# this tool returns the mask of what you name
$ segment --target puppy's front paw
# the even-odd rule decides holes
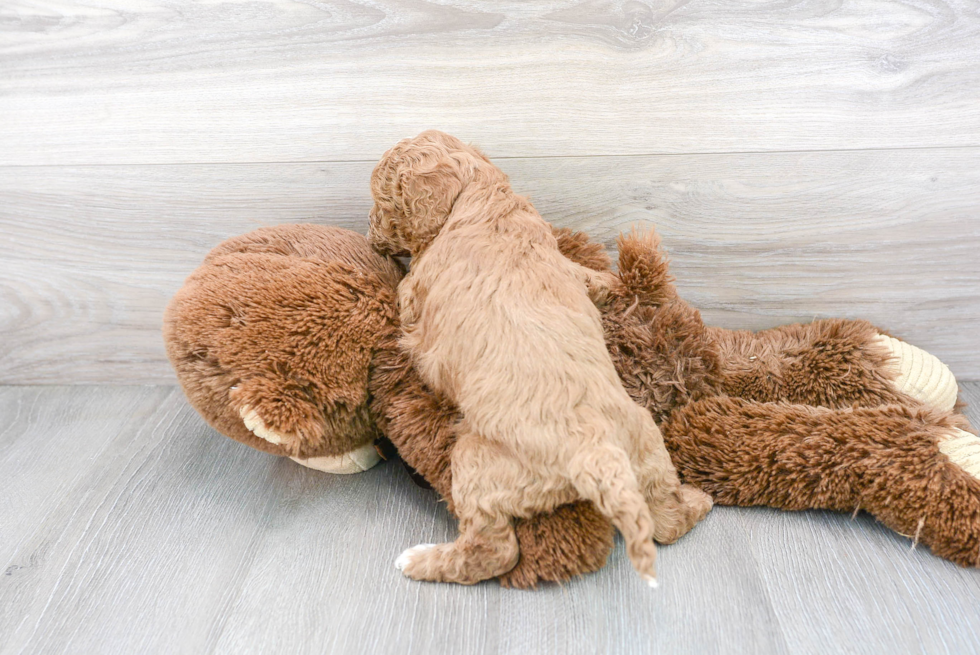
[[[594,271],[587,269],[587,288],[589,296],[593,303],[601,309],[609,304],[615,291],[621,288],[622,284],[620,278],[615,274],[610,271]]]
[[[428,544],[420,544],[403,551],[398,557],[395,562],[395,567],[405,575],[411,577],[412,564],[418,560],[420,554],[432,549],[436,544],[426,543]]]

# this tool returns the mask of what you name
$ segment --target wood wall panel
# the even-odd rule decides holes
[[[941,356],[963,380],[980,377],[980,149],[525,159],[500,159],[518,192],[528,193],[546,219],[586,231],[613,248],[617,234],[633,225],[656,226],[669,250],[680,290],[712,324],[753,329],[829,316],[864,317]],[[346,163],[73,167],[9,167],[0,169],[0,335],[0,382],[172,382],[158,330],[164,305],[208,250],[223,239],[266,224],[312,221],[366,231],[371,162]]]

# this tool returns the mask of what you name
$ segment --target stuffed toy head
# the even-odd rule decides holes
[[[217,431],[261,451],[293,458],[313,468],[338,473],[361,472],[380,460],[374,442],[380,436],[369,404],[368,383],[375,347],[395,318],[394,291],[404,272],[396,260],[375,254],[362,235],[338,228],[310,225],[291,225],[260,229],[217,245],[172,299],[165,313],[164,332],[167,352],[190,403]]]

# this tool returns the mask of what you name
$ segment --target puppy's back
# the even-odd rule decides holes
[[[412,273],[425,278],[426,298],[419,324],[407,334],[406,341],[435,386],[455,399],[467,418],[495,422],[519,407],[522,418],[543,425],[567,420],[569,412],[610,385],[622,388],[605,346],[601,318],[575,265],[561,255],[549,226],[539,217],[514,217],[511,225],[477,225],[448,230],[437,238]]]

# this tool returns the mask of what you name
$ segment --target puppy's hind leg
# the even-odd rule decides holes
[[[407,550],[396,560],[396,565],[406,576],[419,580],[472,584],[501,575],[516,566],[519,558],[519,547],[511,515],[507,510],[509,506],[519,504],[521,494],[528,482],[518,462],[502,456],[477,435],[463,434],[457,442],[452,453],[453,498],[461,535],[453,542],[436,545],[422,545]]]
[[[664,445],[661,432],[645,409],[637,408],[641,414],[639,441],[636,445],[637,458],[636,473],[640,487],[655,519],[654,539],[659,543],[668,545],[683,536],[705,517],[712,507],[712,501],[710,496],[692,485],[681,484],[674,466]]]
[[[573,487],[585,498],[592,501],[601,512],[608,517],[622,534],[626,543],[628,555],[635,569],[652,588],[657,586],[655,565],[656,549],[653,540],[655,525],[647,503],[639,488],[628,456],[625,451],[610,444],[600,444],[595,446],[586,446],[573,456],[569,464],[569,471]]]
[[[516,566],[519,555],[518,543],[510,516],[481,514],[466,518],[460,517],[460,535],[454,542],[434,545],[424,544],[408,549],[402,553],[396,561],[396,566],[408,577],[418,580],[438,582],[452,582],[469,585],[504,574]]]

